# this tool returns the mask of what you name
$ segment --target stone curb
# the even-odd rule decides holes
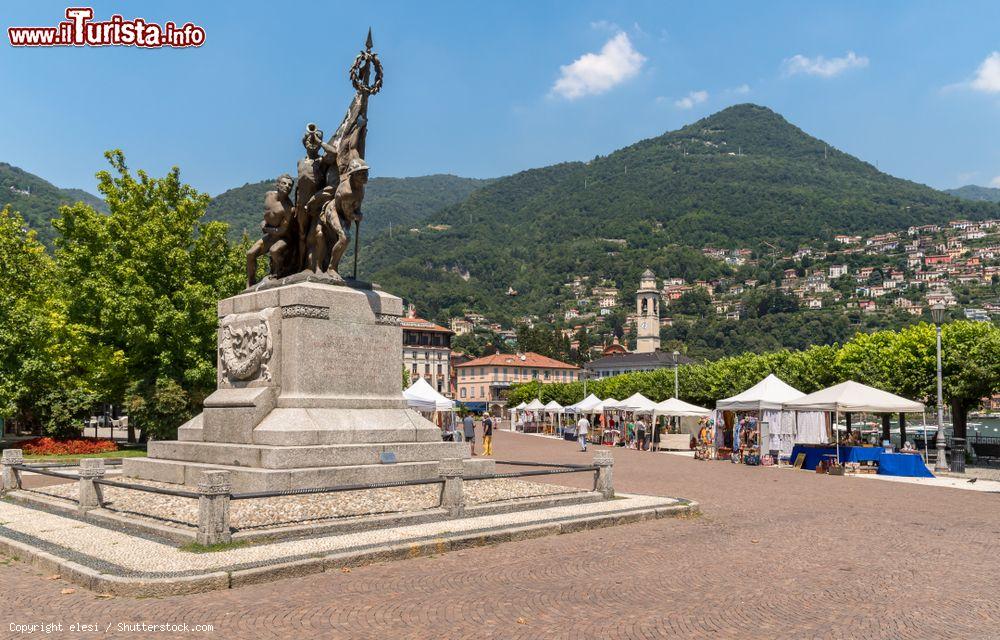
[[[410,543],[404,542],[331,554],[323,556],[234,571],[212,571],[193,576],[154,578],[103,573],[21,542],[0,537],[0,552],[20,560],[24,560],[43,571],[60,574],[65,579],[89,590],[121,596],[138,597],[165,597],[232,588],[383,562],[436,555],[451,551],[639,522],[647,520],[696,514],[700,511],[698,502],[681,499],[681,505],[638,507],[628,510],[511,527],[498,527],[483,531],[443,536],[433,539]]]

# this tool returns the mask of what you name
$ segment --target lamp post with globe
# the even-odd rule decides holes
[[[946,458],[946,446],[944,434],[943,415],[942,370],[941,343],[941,326],[944,319],[945,306],[940,302],[931,306],[930,311],[936,330],[937,388],[937,428],[936,441],[937,459],[935,465],[935,471],[946,473],[949,469]]]

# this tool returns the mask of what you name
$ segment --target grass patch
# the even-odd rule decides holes
[[[146,449],[124,449],[116,451],[88,454],[41,455],[25,455],[24,460],[41,461],[48,461],[71,462],[86,458],[120,458],[143,457],[147,455]]]
[[[195,542],[187,543],[178,547],[181,551],[193,553],[211,553],[231,550],[246,547],[249,543],[246,541],[230,541],[232,542],[218,543],[210,545],[205,545]]]

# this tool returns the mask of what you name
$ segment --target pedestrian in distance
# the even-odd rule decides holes
[[[637,450],[646,450],[646,426],[643,420],[641,418],[636,422],[637,444]]]
[[[484,413],[483,424],[483,455],[488,456],[492,456],[492,441],[494,425],[494,422],[489,413]]]
[[[581,452],[587,452],[587,439],[590,423],[586,416],[584,416],[577,422],[577,437],[581,448]]]
[[[475,422],[472,414],[467,414],[463,420],[463,430],[465,439],[470,443],[471,456],[476,456],[475,447]]]

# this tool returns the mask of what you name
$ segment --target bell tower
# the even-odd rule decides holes
[[[646,269],[641,276],[639,288],[636,295],[636,319],[637,341],[636,353],[650,353],[660,349],[660,330],[659,313],[660,293],[656,285],[656,276],[652,270]]]

